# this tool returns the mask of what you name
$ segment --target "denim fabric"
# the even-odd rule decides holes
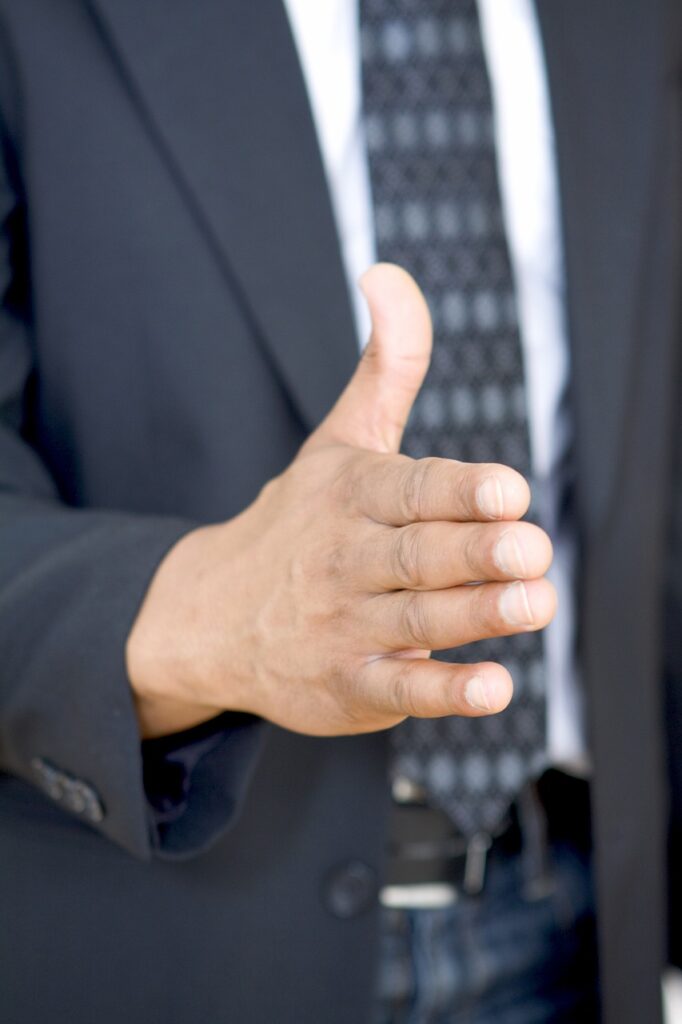
[[[550,849],[551,875],[548,889],[540,896],[525,882],[523,858],[518,854],[491,853],[485,890],[478,897],[460,897],[451,907],[434,910],[382,910],[381,954],[377,997],[371,1024],[550,1024],[589,1024],[599,1020],[596,939],[591,871],[588,856],[567,843],[554,843]]]

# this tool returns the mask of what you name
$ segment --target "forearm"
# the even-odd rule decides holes
[[[189,528],[184,522],[99,512],[77,512],[58,504],[5,495],[0,500],[0,717],[0,767],[35,784],[41,784],[35,772],[36,759],[42,759],[75,778],[88,781],[96,790],[107,812],[99,826],[104,833],[141,856],[148,850],[148,827],[141,783],[140,736],[123,657],[126,638],[155,566],[180,534]]]

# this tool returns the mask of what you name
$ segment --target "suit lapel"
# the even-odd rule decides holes
[[[536,0],[545,50],[555,130],[566,264],[568,318],[571,350],[579,496],[586,526],[591,531],[605,522],[614,492],[625,433],[624,424],[632,382],[633,352],[636,346],[639,289],[653,171],[656,72],[660,39],[657,18],[638,0],[598,3],[593,0]]]
[[[314,426],[333,402],[357,361],[354,329],[331,208],[305,88],[281,0],[247,3],[221,0],[87,0],[130,91],[244,307],[307,427]],[[657,23],[637,0],[619,0],[617,8],[587,0],[537,0],[553,109],[562,207],[580,498],[586,524],[591,531],[606,517],[617,474],[636,335],[637,293],[652,167]],[[647,79],[640,74],[642,66],[653,69]]]
[[[334,401],[358,358],[354,328],[331,207],[305,88],[281,0],[259,0],[253,3],[203,0],[86,0],[129,90],[245,310],[307,427],[314,426]]]

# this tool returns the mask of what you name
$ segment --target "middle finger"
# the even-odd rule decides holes
[[[469,523],[431,522],[411,524],[400,528],[380,527],[372,531],[355,552],[358,574],[372,592],[406,589],[411,590],[433,590],[458,586],[465,583],[514,579],[535,579],[545,574],[552,560],[552,546],[548,536],[538,527],[527,522]]]

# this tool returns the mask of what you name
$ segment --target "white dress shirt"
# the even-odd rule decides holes
[[[553,131],[541,41],[532,0],[478,0],[484,48],[492,87],[498,167],[503,211],[517,298],[526,383],[533,474],[544,490],[544,525],[552,537],[556,554],[550,576],[558,590],[559,606],[555,620],[544,632],[548,680],[548,760],[573,771],[585,763],[585,749],[581,693],[575,665],[575,537],[558,529],[559,468],[571,437],[563,398],[569,375],[569,353],[566,334],[562,248]],[[360,59],[357,3],[353,0],[285,0],[308,92],[353,301],[360,347],[369,336],[369,314],[355,282],[376,257],[366,150],[361,112]]]

